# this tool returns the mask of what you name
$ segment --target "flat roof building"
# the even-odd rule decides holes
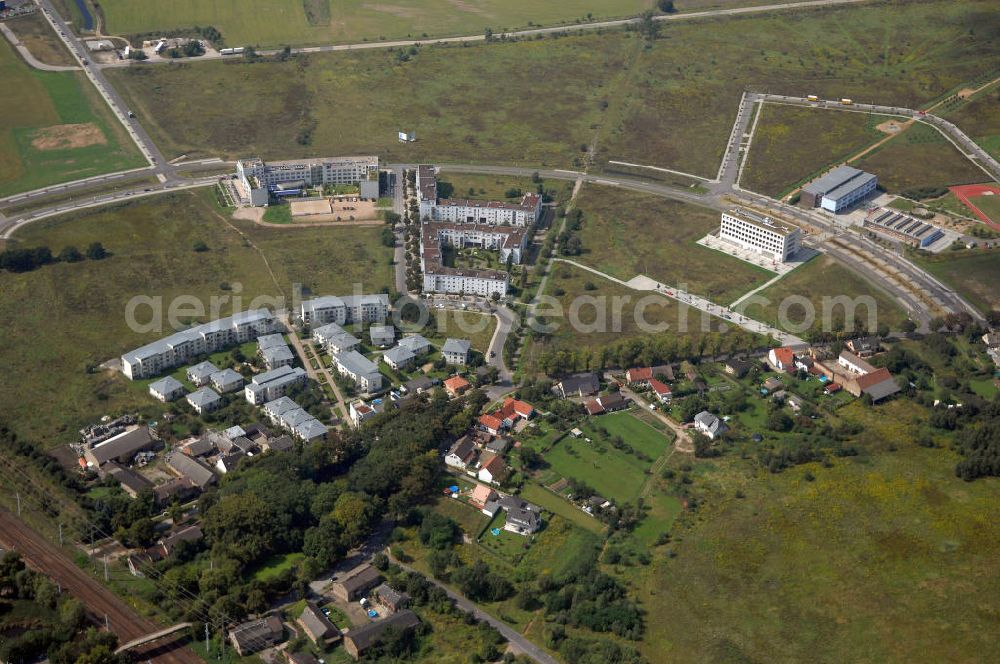
[[[719,238],[741,248],[768,256],[775,262],[784,262],[799,250],[801,238],[801,229],[783,221],[743,208],[735,208],[722,213]]]
[[[299,187],[344,184],[357,184],[378,179],[379,161],[378,156],[355,156],[351,157],[319,158],[265,162],[259,158],[237,160],[236,176],[246,203],[255,206],[268,205],[270,194],[283,186]]]
[[[840,165],[803,187],[800,193],[800,203],[807,207],[818,207],[836,213],[847,208],[868,196],[877,189],[877,176],[846,165]]]
[[[884,236],[901,241],[910,246],[923,249],[931,245],[944,236],[943,230],[923,221],[895,210],[881,207],[872,207],[866,215],[863,227]]]

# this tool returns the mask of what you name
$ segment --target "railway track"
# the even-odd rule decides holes
[[[103,625],[106,617],[108,625],[122,643],[159,631],[164,628],[150,620],[137,614],[117,596],[68,559],[62,551],[5,509],[0,509],[0,544],[6,549],[16,550],[30,567],[58,582],[63,590],[80,600],[95,621]],[[202,660],[189,649],[179,645],[176,640],[131,651],[137,660],[153,662],[157,664],[204,664]]]

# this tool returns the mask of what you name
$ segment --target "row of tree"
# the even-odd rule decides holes
[[[12,272],[25,272],[33,270],[45,265],[57,262],[74,263],[87,259],[100,261],[110,255],[100,242],[94,242],[89,245],[84,253],[71,244],[63,248],[58,255],[54,255],[49,247],[43,246],[32,248],[9,248],[0,253],[0,269]]]

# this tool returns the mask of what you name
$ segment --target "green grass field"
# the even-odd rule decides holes
[[[609,187],[586,185],[579,194],[575,205],[584,212],[584,223],[581,237],[585,253],[575,260],[627,281],[640,273],[676,287],[686,285],[687,290],[717,302],[728,303],[754,287],[767,281],[773,274],[732,257],[696,244],[697,240],[719,227],[720,219],[718,211],[660,197]]]
[[[836,460],[832,469],[813,464],[776,475],[754,471],[732,456],[721,459],[696,476],[695,486],[704,486],[708,497],[692,527],[674,535],[674,558],[656,555],[652,565],[625,571],[647,612],[647,635],[640,646],[649,661],[721,662],[792,661],[828,662],[991,661],[1000,656],[991,628],[1000,595],[1000,555],[993,544],[1000,535],[995,478],[968,484],[953,477],[954,455],[944,450],[926,450],[904,442],[897,453],[880,452],[869,457]],[[889,433],[879,422],[908,422],[915,413],[894,409],[867,412],[864,419],[876,439]],[[845,409],[851,412],[865,408],[859,403]],[[806,470],[816,476],[815,482],[805,480]]]
[[[252,573],[254,579],[265,582],[270,580],[293,568],[296,564],[305,558],[304,554],[299,552],[285,554],[275,555],[263,561]]]
[[[1000,224],[1000,195],[986,195],[974,197],[970,200],[973,204],[996,224]]]
[[[0,117],[4,118],[0,131],[0,196],[109,172],[144,166],[145,162],[134,145],[81,72],[44,72],[28,68],[5,39],[0,41],[0,82],[5,90],[17,90],[17,94],[0,94]]]
[[[761,111],[741,180],[742,187],[756,192],[778,197],[814,177],[831,165],[842,161],[867,145],[885,136],[873,126],[890,118],[883,116],[872,117],[861,113],[829,111],[766,103]]]
[[[994,309],[1000,309],[1000,255],[995,251],[964,252],[957,256],[945,253],[930,257],[921,257],[916,260],[922,267],[952,287],[972,304],[984,312]]]
[[[448,337],[467,339],[471,342],[473,349],[483,353],[487,351],[496,328],[496,319],[491,315],[463,311],[435,310],[431,314],[428,326],[421,332],[426,338],[435,343],[442,344]]]
[[[537,186],[529,177],[498,175],[474,174],[443,171],[438,175],[439,192],[443,184],[451,185],[453,190],[452,197],[461,198],[519,201],[521,196],[507,197],[508,190],[517,189],[525,193],[536,191]],[[562,188],[568,184],[561,181],[552,181],[550,185]]]
[[[238,308],[247,309],[260,294],[272,299],[281,293],[291,298],[293,281],[301,281],[318,293],[348,292],[354,280],[362,280],[376,290],[391,283],[389,251],[379,244],[378,229],[264,229],[245,222],[244,232],[258,249],[250,246],[223,220],[209,191],[161,196],[136,203],[40,221],[23,228],[15,237],[26,247],[49,245],[55,254],[70,243],[83,250],[93,241],[100,241],[113,255],[102,261],[50,265],[24,274],[0,273],[0,319],[6,321],[5,342],[0,349],[0,361],[12,375],[32,375],[32,380],[0,382],[0,408],[7,423],[22,436],[46,448],[69,441],[80,427],[105,415],[137,410],[155,418],[163,409],[140,388],[117,374],[87,369],[168,333],[168,305],[179,296],[192,296],[210,309],[213,297],[220,298],[219,315],[230,314],[233,296],[243,298]],[[127,302],[134,296],[162,297],[164,332],[137,333],[130,330],[125,317]],[[141,306],[135,314],[140,323],[151,320],[151,307]],[[203,241],[210,251],[194,252],[193,244]],[[260,252],[267,257],[278,284],[271,277]]]
[[[850,298],[870,296],[874,302],[873,312],[876,323],[871,329],[882,323],[888,324],[891,329],[897,329],[907,317],[906,313],[893,298],[859,275],[826,257],[820,256],[793,271],[776,283],[742,304],[739,309],[749,317],[775,325],[780,325],[779,314],[784,302],[791,296],[804,297],[811,302],[815,317],[809,330],[818,331],[824,329],[824,311],[828,312],[832,331],[845,323],[844,308],[831,299],[824,305],[824,299],[845,296]],[[794,326],[805,325],[806,317],[802,304],[789,299],[785,309],[785,319]],[[859,299],[855,315],[867,322],[868,310]],[[755,301],[756,297],[767,300]]]
[[[584,512],[559,496],[536,484],[529,482],[524,485],[519,495],[524,499],[540,506],[544,509],[558,515],[570,523],[592,533],[599,534],[604,530],[604,524]]]
[[[639,496],[652,461],[642,459],[630,452],[616,449],[610,441],[619,435],[625,443],[654,460],[670,448],[670,440],[661,433],[627,413],[617,413],[590,420],[583,426],[584,436],[580,438],[566,437],[544,456],[552,471],[563,477],[576,479],[585,482],[603,496],[619,503],[633,500]],[[607,436],[600,432],[598,426],[607,429]],[[590,438],[592,442],[587,442],[585,438]]]
[[[987,179],[986,173],[966,159],[947,139],[931,127],[924,125],[914,125],[860,159],[851,163],[855,167],[878,174],[880,186],[890,193],[898,193],[912,188],[931,187],[946,187],[951,185],[981,182]]]
[[[224,0],[208,3],[197,0],[177,0],[168,7],[153,0],[105,0],[100,3],[112,34],[128,34],[209,25],[217,26],[229,45],[258,44],[264,46],[319,44],[375,40],[481,34],[488,25],[496,32],[538,25],[561,25],[581,20],[633,16],[650,7],[650,0],[564,0],[542,4],[528,0],[467,0],[460,2],[445,0],[425,0],[376,4],[353,0],[261,0],[250,13],[236,0]]]
[[[132,67],[108,72],[109,78],[143,117],[144,124],[160,147],[169,155],[242,157],[250,153],[273,159],[336,154],[376,154],[389,161],[481,162],[568,166],[580,155],[578,146],[592,138],[591,125],[599,121],[601,88],[608,74],[623,67],[635,42],[615,33],[602,39],[592,36],[460,47],[424,47],[406,63],[398,63],[394,53],[384,50],[312,54],[281,63],[219,62],[151,67]],[[192,88],[199,90],[198,113],[182,112],[179,100]],[[397,140],[398,128],[416,132],[417,142],[402,145]],[[233,117],[226,109],[245,104],[253,106],[254,112]]]
[[[788,14],[778,13],[702,23],[679,23],[665,25],[662,39],[652,48],[641,52],[630,73],[630,85],[611,101],[607,122],[599,144],[598,162],[610,159],[671,168],[711,178],[716,175],[744,88],[796,95],[815,94],[825,98],[849,97],[912,107],[936,97],[980,73],[995,68],[1000,47],[992,19],[996,7],[989,1],[961,3],[933,2],[909,5],[905,13],[885,4],[832,8]],[[803,136],[803,144],[817,138]]]

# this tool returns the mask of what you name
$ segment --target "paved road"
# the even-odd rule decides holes
[[[44,15],[72,55],[79,63],[88,78],[108,104],[112,111],[125,128],[144,156],[151,164],[154,174],[168,178],[175,176],[173,170],[167,163],[162,154],[139,123],[127,115],[127,107],[122,99],[106,79],[101,69],[89,62],[89,55],[85,45],[72,31],[67,23],[56,11],[49,0],[36,0],[37,4],[41,7]]]
[[[426,576],[427,580],[442,589],[455,603],[459,608],[473,615],[478,619],[489,624],[502,634],[504,638],[518,650],[540,664],[560,664],[557,660],[504,622],[496,618],[462,595],[430,576]],[[422,574],[417,570],[395,559],[387,549],[387,554],[393,562],[405,570]]]
[[[796,9],[804,9],[867,2],[871,0],[805,0],[807,1],[780,3],[754,6],[659,15],[653,17],[657,22],[681,21]],[[295,48],[291,49],[293,53],[316,53],[405,47],[438,44],[480,42],[485,41],[485,34],[480,34],[451,37],[386,41],[373,41],[349,44],[342,44]],[[638,23],[641,18],[628,18],[514,31],[495,35],[496,38],[528,38],[555,33],[588,31],[623,27]],[[184,60],[191,63],[237,58],[241,56],[223,56],[216,51],[209,51],[205,55]],[[116,61],[99,65],[101,67],[121,67],[133,65],[127,61]],[[138,65],[143,66],[173,62],[168,59],[150,59]],[[279,50],[258,50],[259,54],[264,56],[277,54]]]
[[[8,27],[6,23],[0,22],[0,31],[21,55],[30,66],[39,70],[52,72],[75,71],[79,71],[80,67],[61,65],[53,65],[47,64],[38,60],[19,39],[13,31]]]
[[[63,590],[67,591],[82,602],[92,616],[101,623],[106,615],[108,623],[121,642],[127,642],[164,628],[137,614],[122,600],[67,558],[61,549],[44,538],[7,510],[0,509],[0,543],[5,548],[18,551],[30,566],[58,582]],[[187,648],[165,644],[135,651],[136,658],[141,661],[151,660],[160,664],[202,664],[202,660]]]

